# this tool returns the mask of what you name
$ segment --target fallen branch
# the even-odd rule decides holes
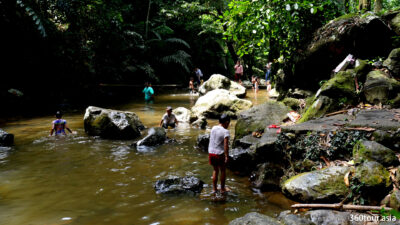
[[[392,210],[392,208],[379,206],[374,206],[354,205],[344,205],[340,203],[335,203],[337,204],[295,204],[290,207],[295,208],[320,208],[329,209],[344,210],[348,210],[367,211],[376,210],[378,211],[384,208],[384,210]]]
[[[364,131],[373,131],[377,130],[375,128],[365,127],[347,127],[343,129],[347,130],[351,130]]]
[[[340,114],[346,113],[349,111],[347,110],[343,110],[339,111],[331,113],[325,115],[325,117],[327,117]]]

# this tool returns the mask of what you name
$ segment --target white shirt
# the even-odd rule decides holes
[[[172,112],[170,116],[169,117],[167,113],[165,113],[162,118],[163,122],[163,124],[171,124],[175,123],[175,119],[177,118],[175,116]]]
[[[230,137],[230,134],[228,130],[219,125],[217,125],[212,128],[210,136],[210,139],[208,151],[211,154],[215,154],[219,155],[224,154],[224,139]]]

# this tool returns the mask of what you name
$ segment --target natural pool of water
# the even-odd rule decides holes
[[[14,225],[27,224],[168,224],[227,224],[231,220],[253,211],[274,215],[290,207],[291,202],[277,192],[260,193],[251,189],[248,178],[238,176],[228,171],[227,185],[233,192],[226,202],[213,202],[208,199],[202,199],[198,196],[165,196],[156,194],[153,187],[156,181],[169,175],[195,175],[210,185],[212,169],[208,164],[208,156],[194,147],[198,135],[210,131],[191,128],[182,124],[175,130],[169,130],[166,135],[176,139],[179,143],[163,145],[148,151],[138,151],[128,146],[134,141],[106,140],[87,136],[83,129],[83,112],[72,115],[68,114],[64,116],[72,130],[77,131],[76,135],[70,135],[65,138],[48,137],[52,116],[29,119],[24,119],[3,124],[2,128],[15,135],[15,146],[10,149],[0,148],[0,224]],[[140,100],[134,100],[129,103],[112,107],[116,109],[136,112],[146,127],[158,125],[167,105],[174,107],[182,106],[189,108],[195,103],[196,97],[185,94],[164,94],[157,96],[155,103],[147,106]],[[261,90],[256,96],[248,89],[248,99],[257,104],[267,101],[266,91]],[[231,122],[230,131],[233,138],[235,121]],[[215,125],[217,121],[209,120],[210,126]],[[210,190],[209,186],[205,191]]]

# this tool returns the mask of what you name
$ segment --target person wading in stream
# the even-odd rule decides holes
[[[219,125],[213,127],[211,131],[208,152],[209,150],[209,164],[213,166],[213,192],[216,193],[217,191],[217,186],[219,171],[221,172],[221,179],[220,177],[221,185],[221,193],[225,193],[227,191],[225,187],[226,173],[226,164],[229,158],[229,143],[230,133],[228,129],[230,122],[230,117],[223,113],[219,120]]]
[[[153,101],[154,90],[153,89],[151,86],[151,83],[147,82],[145,83],[145,87],[142,92],[143,93],[145,94],[145,102],[148,103],[152,103]]]
[[[168,106],[166,110],[166,112],[163,116],[160,122],[160,127],[162,127],[166,129],[168,129],[168,127],[175,128],[178,124],[178,120],[177,120],[175,115],[172,112],[172,107]]]
[[[62,135],[60,134],[66,135],[65,129],[66,129],[71,133],[72,133],[71,129],[68,126],[66,120],[62,119],[62,113],[59,111],[57,111],[55,115],[55,116],[57,119],[52,122],[52,128],[50,132],[50,136],[54,135],[53,134],[53,132],[56,136],[58,135]]]

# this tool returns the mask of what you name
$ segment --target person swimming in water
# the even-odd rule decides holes
[[[68,126],[66,120],[62,119],[62,113],[59,111],[57,111],[55,115],[55,116],[57,119],[52,122],[52,128],[50,132],[50,136],[52,136],[54,132],[55,136],[62,134],[66,135],[65,129],[66,129],[71,133],[73,133],[69,127]]]

